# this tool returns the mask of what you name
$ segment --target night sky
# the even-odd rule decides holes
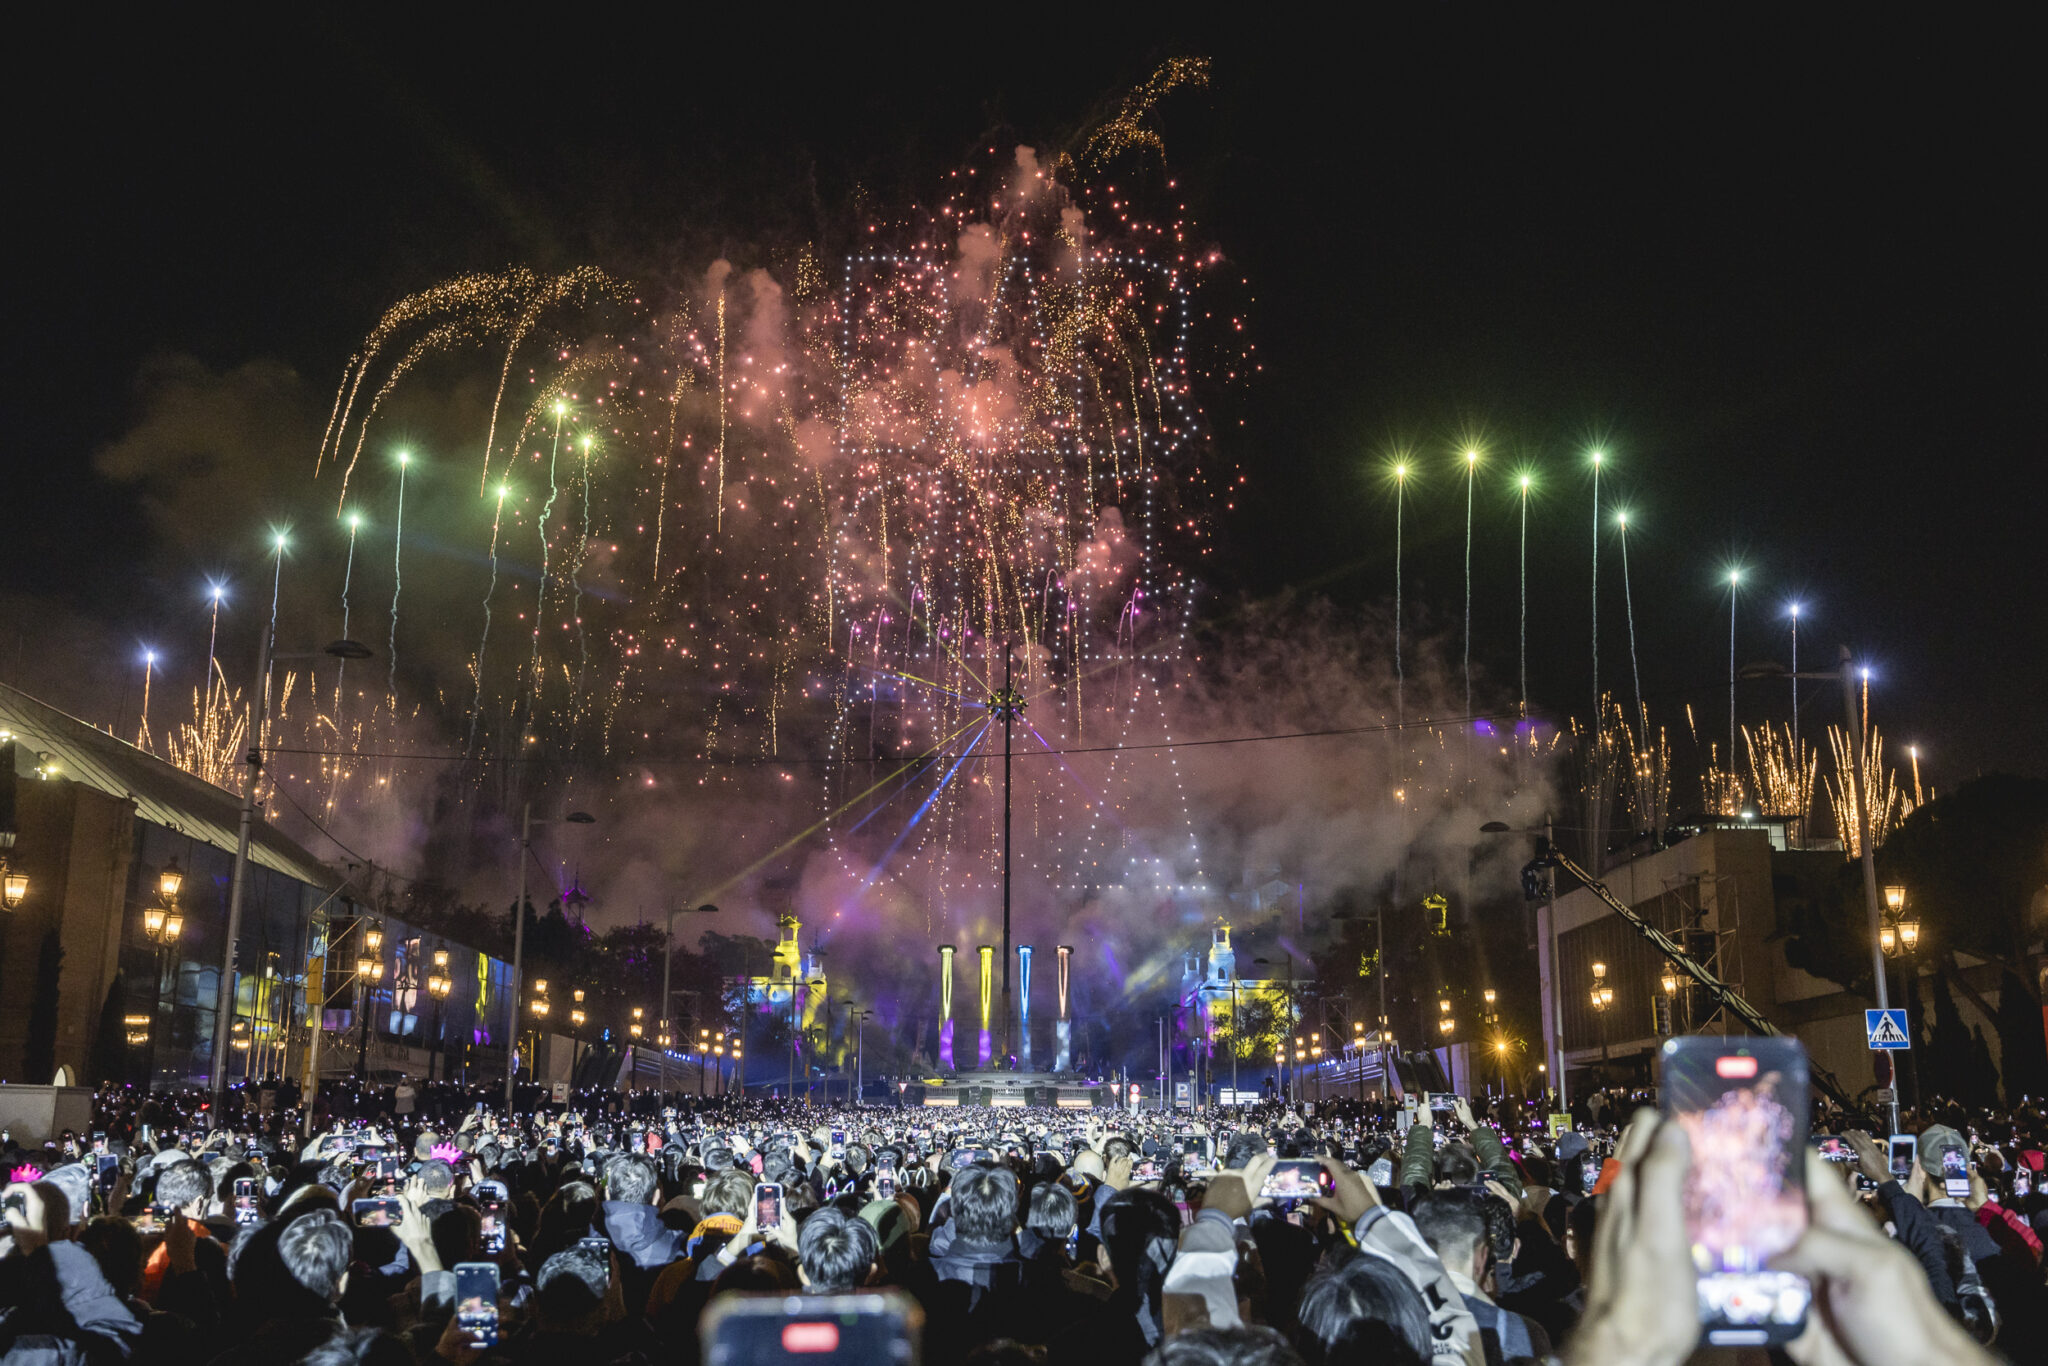
[[[940,46],[879,47],[826,35],[534,31],[507,39],[400,32],[380,23],[228,34],[127,31],[42,62],[14,90],[6,399],[10,444],[0,677],[16,677],[46,603],[128,634],[199,608],[201,566],[166,553],[136,489],[108,485],[90,461],[133,422],[137,376],[150,357],[188,353],[216,370],[274,358],[324,390],[389,301],[461,270],[596,263],[654,283],[700,270],[716,255],[761,265],[866,194],[883,204],[930,197],[978,143],[1064,144],[1168,54],[1211,56],[1211,88],[1174,97],[1162,120],[1169,160],[1204,230],[1246,277],[1263,375],[1242,392],[1209,395],[1221,459],[1250,475],[1211,572],[1219,598],[1300,587],[1355,604],[1392,592],[1390,452],[1411,453],[1410,600],[1434,627],[1454,629],[1462,590],[1463,441],[1473,433],[1487,456],[1480,493],[1474,649],[1493,677],[1512,680],[1515,619],[1513,466],[1533,464],[1543,489],[1531,516],[1531,691],[1541,707],[1587,709],[1588,448],[1610,452],[1602,503],[1633,509],[1630,550],[1646,694],[1668,711],[1693,700],[1707,728],[1725,727],[1726,565],[1745,565],[1738,656],[1785,658],[1784,602],[1808,603],[1803,662],[1826,663],[1844,641],[1874,665],[1873,713],[1893,743],[1918,742],[1937,786],[1992,768],[2048,773],[2040,483],[2039,113],[2001,69],[2013,40],[1976,34],[1985,52],[1947,54],[1920,35],[1505,32],[1447,19],[1436,30],[1107,32],[1019,12],[1017,23]],[[1611,535],[1603,554],[1603,675],[1618,686],[1628,668]],[[220,526],[223,560],[256,529]],[[78,659],[80,671],[125,669],[126,660]],[[1809,721],[1839,718],[1824,696]]]

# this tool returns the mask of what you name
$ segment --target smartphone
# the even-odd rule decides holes
[[[1903,1181],[1911,1176],[1917,1153],[1917,1139],[1912,1135],[1894,1134],[1889,1137],[1888,1152],[1890,1170],[1894,1178]]]
[[[120,1158],[116,1155],[102,1152],[96,1158],[96,1179],[102,1191],[111,1191],[118,1177]]]
[[[1941,1151],[1942,1174],[1945,1193],[1948,1197],[1956,1199],[1967,1199],[1970,1194],[1968,1155],[1960,1149],[1946,1148]]]
[[[613,1245],[608,1238],[600,1234],[589,1234],[577,1240],[576,1246],[596,1253],[608,1262],[613,1250]]]
[[[2018,1166],[2013,1170],[2011,1186],[2014,1200],[2026,1198],[2031,1192],[2033,1184],[2031,1170],[2024,1166]]]
[[[376,1164],[377,1184],[382,1194],[395,1194],[399,1191],[402,1178],[402,1161],[395,1156],[380,1158]]]
[[[1856,1154],[1843,1138],[1835,1135],[1817,1135],[1812,1137],[1811,1144],[1820,1157],[1827,1161],[1839,1163],[1852,1163],[1857,1161]]]
[[[490,1262],[461,1262],[454,1267],[455,1281],[456,1313],[458,1324],[470,1347],[481,1348],[497,1345],[499,1331],[498,1300],[500,1277],[499,1266]]]
[[[234,1180],[232,1191],[234,1223],[239,1226],[252,1225],[258,1222],[260,1215],[257,1207],[256,1184],[254,1179],[245,1177]]]
[[[177,1212],[174,1206],[151,1203],[135,1221],[138,1231],[145,1233],[160,1233],[166,1230],[177,1216]]]
[[[895,1169],[887,1167],[877,1169],[874,1180],[874,1197],[879,1200],[891,1200],[895,1197],[897,1185],[897,1175]]]
[[[967,1147],[952,1150],[945,1165],[948,1169],[957,1170],[984,1161],[993,1161],[993,1156],[984,1149]]]
[[[784,1192],[781,1183],[758,1183],[754,1189],[757,1227],[764,1232],[779,1228],[783,1220]]]
[[[484,1251],[492,1253],[502,1252],[507,1242],[502,1208],[507,1193],[501,1183],[486,1180],[477,1184],[474,1193],[479,1207],[481,1244]]]
[[[1455,1114],[1456,1106],[1455,1102],[1456,1097],[1449,1093],[1430,1093],[1428,1101],[1429,1109],[1435,1114]]]
[[[831,1150],[836,1154],[843,1152],[846,1142],[845,1132],[841,1130],[832,1130],[829,1135]]]
[[[1326,1175],[1320,1163],[1312,1159],[1291,1158],[1278,1161],[1266,1178],[1260,1192],[1262,1198],[1285,1201],[1302,1201],[1325,1193],[1324,1180]]]
[[[915,1301],[899,1290],[796,1298],[777,1292],[758,1294],[727,1293],[715,1297],[705,1310],[701,1330],[705,1366],[755,1366],[759,1363],[799,1362],[807,1366],[872,1366],[915,1366],[920,1356],[923,1316]]]
[[[1140,1158],[1134,1165],[1131,1174],[1131,1179],[1136,1182],[1154,1181],[1160,1179],[1162,1174],[1161,1164],[1154,1158]]]
[[[1686,1036],[1667,1040],[1661,1047],[1663,1112],[1685,1128],[1693,1153],[1683,1196],[1687,1231],[1697,1270],[1697,1313],[1704,1340],[1713,1345],[1781,1345],[1801,1335],[1811,1300],[1811,1287],[1803,1277],[1769,1268],[1770,1258],[1797,1243],[1809,1222],[1803,1168],[1810,1109],[1808,1064],[1804,1047],[1794,1038]]]
[[[402,1203],[397,1197],[369,1197],[355,1200],[351,1205],[355,1226],[365,1228],[382,1228],[395,1227],[402,1217]]]
[[[103,1131],[94,1131],[91,1136],[92,1146],[92,1152],[96,1155],[104,1154],[106,1150],[106,1137]]]

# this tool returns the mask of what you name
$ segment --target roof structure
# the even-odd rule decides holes
[[[140,817],[231,853],[238,844],[240,798],[79,719],[62,712],[4,683],[0,683],[0,727],[16,741],[16,774],[27,778],[55,763],[55,775],[134,802]],[[260,815],[252,828],[251,857],[254,862],[323,890],[334,890],[342,881],[307,850],[261,820]]]

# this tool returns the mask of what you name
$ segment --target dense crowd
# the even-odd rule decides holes
[[[200,1098],[103,1091],[93,1128],[26,1151],[6,1135],[5,1230],[0,1236],[0,1352],[6,1362],[263,1363],[558,1363],[920,1359],[926,1362],[1417,1363],[1429,1360],[1678,1363],[1696,1347],[1695,1252],[1686,1235],[1688,1134],[1647,1108],[1556,1133],[1458,1100],[1406,1113],[1359,1105],[1267,1106],[1205,1113],[819,1106],[731,1097],[521,1094],[511,1114],[482,1095],[445,1086],[397,1105],[389,1093],[322,1095],[308,1117],[290,1092],[244,1093],[211,1129]],[[1927,1121],[1909,1144],[1848,1129],[1806,1154],[1810,1225],[1776,1266],[1808,1277],[1814,1295],[1797,1362],[2041,1360],[2048,1340],[2041,1108]]]

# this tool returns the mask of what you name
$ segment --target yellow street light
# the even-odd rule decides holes
[[[1906,898],[1906,889],[1901,885],[1894,884],[1884,887],[1884,896],[1887,908],[1895,914],[1903,908]]]
[[[159,873],[159,894],[167,904],[175,901],[182,886],[183,875],[174,856]]]

